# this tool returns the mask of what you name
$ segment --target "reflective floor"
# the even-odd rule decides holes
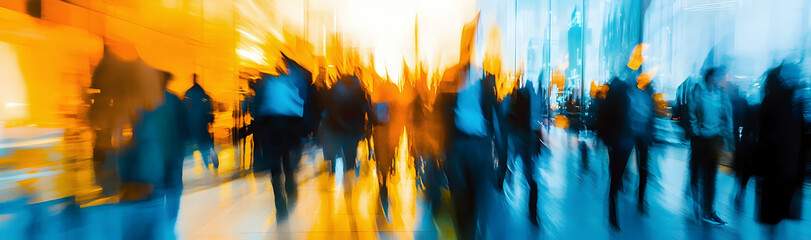
[[[540,208],[543,216],[540,229],[531,226],[524,218],[526,195],[520,175],[513,175],[504,194],[497,193],[494,188],[486,189],[485,208],[480,214],[480,235],[487,239],[532,239],[537,238],[572,239],[764,239],[767,229],[754,220],[754,190],[749,188],[745,201],[746,207],[741,213],[732,209],[730,196],[734,188],[733,179],[725,173],[719,173],[716,207],[720,216],[730,223],[724,227],[703,224],[692,219],[684,193],[686,148],[670,145],[657,148],[653,176],[648,192],[650,212],[648,216],[640,216],[635,210],[635,177],[632,172],[626,180],[626,188],[620,203],[620,223],[624,230],[616,234],[610,231],[606,220],[607,162],[602,149],[592,147],[590,172],[581,175],[579,156],[570,153],[569,138],[560,131],[551,135],[561,144],[551,145],[553,157],[544,160],[538,175],[542,184]],[[251,176],[198,192],[183,195],[178,226],[179,236],[186,239],[372,239],[441,239],[455,237],[449,212],[443,210],[439,216],[433,216],[422,192],[416,188],[413,171],[407,163],[398,162],[397,173],[389,194],[392,201],[387,211],[380,203],[373,169],[363,164],[357,183],[350,188],[343,186],[325,171],[318,171],[319,166],[317,158],[302,168],[299,175],[299,196],[290,219],[281,223],[276,221],[268,176]],[[811,222],[806,221],[787,221],[780,226],[783,230],[777,239],[811,239]],[[512,164],[512,172],[520,172],[520,165]],[[811,209],[806,208],[803,216],[810,216]],[[805,203],[811,203],[810,198],[806,190]]]
[[[540,169],[535,174],[542,184],[540,194],[541,228],[533,227],[526,219],[527,188],[520,174],[509,174],[504,193],[498,193],[492,185],[484,188],[478,235],[484,239],[766,239],[768,229],[755,221],[755,184],[749,184],[743,211],[735,211],[730,203],[734,187],[733,178],[723,171],[719,172],[716,208],[721,217],[730,223],[725,226],[713,226],[696,221],[692,216],[685,187],[687,149],[683,146],[668,144],[654,147],[652,174],[648,192],[649,214],[643,217],[635,210],[636,182],[635,167],[631,162],[619,204],[621,232],[610,231],[607,222],[607,162],[605,149],[588,141],[590,165],[588,171],[583,172],[574,136],[570,136],[559,130],[550,132],[551,153],[541,159]],[[390,204],[384,207],[380,200],[374,165],[364,160],[355,179],[355,170],[347,172],[353,182],[344,185],[342,174],[329,175],[318,148],[308,148],[305,153],[297,177],[299,194],[287,221],[277,221],[269,175],[250,175],[217,183],[212,181],[207,187],[187,187],[182,197],[176,235],[182,239],[456,239],[448,191],[443,190],[442,209],[433,214],[409,161],[397,160],[395,175],[390,183],[389,192]],[[146,204],[137,207],[118,204],[102,204],[78,209],[57,209],[60,214],[34,221],[34,226],[46,226],[36,235],[45,239],[118,239],[130,229],[129,221],[139,221],[140,216],[150,217],[161,210]],[[777,239],[811,239],[811,220],[785,222],[778,226]],[[187,160],[186,177],[192,177],[199,162],[191,158]],[[5,214],[14,217],[0,222],[12,224],[32,216],[23,214]],[[166,238],[170,236],[170,224],[158,219],[154,223],[164,226]],[[510,164],[511,173],[521,173],[521,164]],[[200,168],[199,176],[204,178],[215,176]],[[805,191],[805,204],[811,204],[810,191]],[[811,216],[811,208],[805,208],[804,216]],[[362,148],[360,158],[367,158]],[[7,232],[11,236],[26,236]],[[16,229],[23,234],[26,229]]]

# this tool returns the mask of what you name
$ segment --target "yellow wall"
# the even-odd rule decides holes
[[[191,73],[200,74],[202,86],[218,101],[231,104],[236,98],[237,64],[234,52],[235,33],[232,1],[202,0],[116,0],[72,0],[65,2],[58,0],[42,0],[42,19],[36,19],[25,14],[25,0],[5,0],[0,2],[0,40],[9,47],[2,48],[4,59],[17,59],[11,64],[4,62],[3,69],[18,68],[25,86],[12,90],[4,87],[1,91],[26,91],[27,115],[21,119],[17,117],[7,121],[43,124],[50,123],[57,124],[67,114],[81,114],[80,107],[93,70],[101,57],[104,37],[131,43],[135,46],[141,58],[149,65],[155,68],[172,72],[177,79],[169,85],[171,91],[182,93],[191,85]]]

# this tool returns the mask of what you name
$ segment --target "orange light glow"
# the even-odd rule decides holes
[[[0,85],[4,86],[0,90],[0,121],[7,120],[23,119],[28,116],[26,89],[25,83],[18,63],[16,54],[11,45],[0,42],[0,72],[4,73],[0,80]],[[4,127],[2,124],[0,128]]]
[[[475,13],[476,6],[474,1],[446,0],[421,0],[410,2],[383,2],[366,0],[312,1],[307,2],[240,0],[235,3],[237,18],[237,55],[242,60],[241,64],[267,70],[274,64],[272,53],[281,50],[278,41],[286,45],[310,45],[306,51],[294,47],[291,52],[308,52],[315,56],[327,58],[325,64],[335,67],[326,69],[332,75],[352,73],[356,67],[373,70],[380,76],[400,85],[404,74],[402,65],[415,66],[421,61],[426,69],[444,69],[457,63],[455,56],[462,27]],[[317,69],[316,57],[291,57],[312,71]],[[356,57],[374,55],[373,59],[364,60]],[[271,16],[269,12],[280,13]],[[296,44],[290,39],[298,39]]]
[[[637,70],[641,66],[644,61],[646,57],[643,54],[647,49],[650,46],[647,44],[638,44],[634,49],[627,65],[630,69]]]

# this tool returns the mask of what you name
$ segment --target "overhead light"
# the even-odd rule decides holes
[[[255,42],[259,42],[259,43],[263,42],[262,40],[250,33],[242,29],[237,29],[237,33],[238,32],[243,36],[246,38]]]
[[[684,8],[684,10],[689,11],[703,11],[720,10],[733,8],[738,2],[737,0],[731,0],[733,1],[718,2],[694,5],[686,8]]]
[[[6,108],[21,107],[29,105],[24,103],[23,103],[8,102],[4,104]]]
[[[252,61],[258,64],[263,64],[261,65],[267,64],[264,57],[264,53],[261,49],[257,48],[253,48],[249,49],[237,49],[236,52],[239,55],[244,58]]]

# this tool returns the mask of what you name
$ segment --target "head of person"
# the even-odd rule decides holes
[[[801,80],[804,75],[803,71],[799,65],[795,63],[784,63],[782,68],[779,73],[780,78],[783,85],[787,88],[792,89],[800,85]]]
[[[166,71],[162,71],[161,85],[165,91],[166,87],[167,88],[169,82],[173,79],[173,76],[170,72]]]
[[[800,69],[796,65],[783,63],[779,66],[769,70],[766,75],[764,91],[766,94],[780,92],[785,92],[791,90],[795,85],[800,77]]]
[[[704,78],[704,80],[707,85],[707,86],[714,87],[719,87],[727,81],[727,69],[724,67],[716,67],[710,69],[706,71]]]
[[[780,82],[779,73],[782,66],[779,66],[768,70],[765,75],[763,92],[767,95],[780,89]]]

